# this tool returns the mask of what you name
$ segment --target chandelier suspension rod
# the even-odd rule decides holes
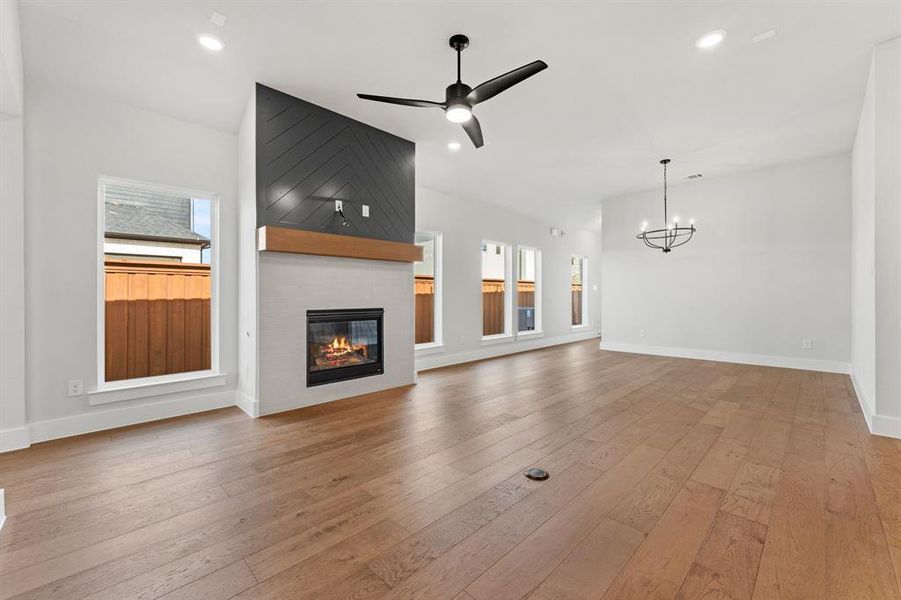
[[[664,167],[664,226],[666,226],[668,217],[667,208],[667,166],[670,161],[669,159],[664,159],[660,161]]]

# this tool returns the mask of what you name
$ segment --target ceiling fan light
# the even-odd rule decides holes
[[[468,121],[472,118],[472,112],[470,107],[464,104],[450,105],[446,111],[446,117],[450,122],[457,123],[464,123]]]

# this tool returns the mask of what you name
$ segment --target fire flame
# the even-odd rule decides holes
[[[346,337],[335,337],[327,347],[327,354],[331,357],[338,357],[357,352],[359,352],[365,357],[367,353],[367,349],[365,344],[351,344]]]

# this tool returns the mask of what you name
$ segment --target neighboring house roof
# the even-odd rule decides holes
[[[179,224],[190,229],[192,222],[192,199],[181,195],[165,193],[158,190],[152,190],[126,185],[119,185],[108,183],[104,185],[104,197],[107,202],[112,202],[142,206]]]
[[[110,237],[165,241],[196,244],[204,246],[209,245],[209,239],[192,231],[178,222],[164,216],[137,204],[123,202],[107,201],[105,211],[105,236]]]

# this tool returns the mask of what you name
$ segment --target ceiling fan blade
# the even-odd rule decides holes
[[[496,77],[477,86],[468,94],[467,99],[473,105],[487,100],[543,70],[549,66],[543,61],[538,60]]]
[[[440,102],[435,102],[423,100],[398,98],[372,95],[366,94],[357,94],[358,97],[362,99],[380,102],[407,106],[416,107],[420,107],[445,108],[445,104]]]
[[[478,148],[482,147],[484,144],[480,123],[473,114],[470,119],[462,124],[463,129],[465,130],[475,147]]]

